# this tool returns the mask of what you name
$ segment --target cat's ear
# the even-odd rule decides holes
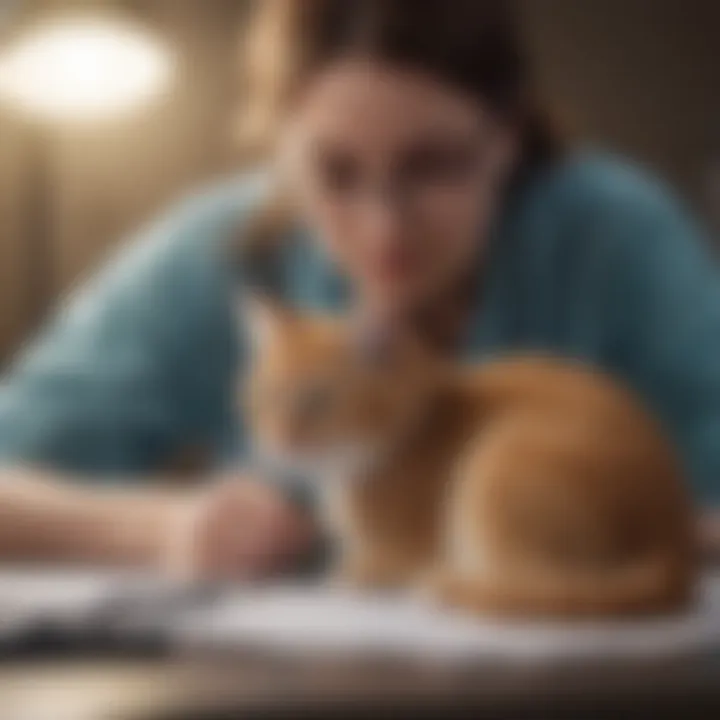
[[[249,338],[252,349],[256,352],[261,351],[277,341],[287,329],[292,317],[291,311],[284,306],[275,299],[260,293],[248,293],[240,296],[236,301],[236,315],[238,327],[241,334]]]

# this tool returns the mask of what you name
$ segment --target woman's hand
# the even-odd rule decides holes
[[[249,479],[226,479],[198,491],[189,497],[175,504],[166,524],[160,555],[163,568],[184,577],[217,579],[250,578],[264,577],[278,572],[294,558],[308,550],[314,536],[312,523],[275,488]]]
[[[187,491],[152,488],[90,487],[28,468],[11,468],[0,472],[0,560],[84,563],[95,566],[119,566],[145,568],[154,572],[167,571],[195,578],[242,578],[264,576],[277,572],[295,556],[308,549],[314,538],[312,523],[275,488],[247,478],[233,478]]]

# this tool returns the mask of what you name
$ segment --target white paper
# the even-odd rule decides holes
[[[95,570],[63,568],[18,567],[3,569],[0,573],[0,633],[20,632],[40,621],[51,621],[59,624],[72,622],[80,624],[98,610],[117,599],[128,597],[147,598],[151,604],[156,597],[160,602],[165,596],[170,583],[142,574],[109,570]]]
[[[284,652],[362,654],[368,652],[443,660],[484,659],[538,660],[591,657],[653,656],[701,651],[720,647],[720,576],[705,578],[699,603],[685,615],[672,618],[585,623],[534,623],[500,622],[445,613],[409,598],[375,597],[358,594],[343,593],[319,586],[287,586],[233,593],[211,611],[196,613],[178,630],[184,642],[223,647],[250,647]]]
[[[0,635],[19,632],[41,619],[53,619],[64,625],[82,627],[83,620],[117,599],[136,599],[129,605],[131,614],[143,611],[150,619],[149,626],[163,619],[163,629],[182,646],[240,649],[250,648],[287,653],[345,655],[381,654],[435,660],[571,660],[586,657],[660,656],[720,649],[720,574],[705,576],[698,604],[685,614],[674,618],[590,623],[554,623],[502,622],[451,614],[409,598],[343,592],[320,585],[284,585],[262,588],[233,587],[215,600],[193,602],[192,588],[179,587],[156,578],[129,573],[30,569],[0,571]],[[188,594],[188,603],[170,612],[167,597]],[[125,619],[143,626],[143,617]]]

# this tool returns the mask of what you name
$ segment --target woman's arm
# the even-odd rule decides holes
[[[186,511],[190,498],[189,493],[173,492],[155,492],[151,490],[93,487],[75,484],[63,478],[51,476],[45,472],[17,467],[0,472],[0,558],[31,560],[64,561],[156,567],[164,564],[163,551],[182,512]]]
[[[160,491],[147,487],[149,479],[189,445],[205,444],[211,452],[217,448],[236,368],[229,300],[231,296],[224,250],[252,193],[246,188],[233,187],[194,201],[154,225],[68,302],[45,333],[23,355],[0,387],[0,558],[26,558],[158,566],[177,563],[199,571],[249,570],[260,555],[276,555],[289,544],[299,544],[301,521],[278,492],[249,481],[236,480],[196,491]]]
[[[181,205],[124,245],[117,256],[62,304],[45,331],[24,350],[0,386],[0,464],[41,466],[90,479],[143,477],[160,471],[189,444],[205,444],[209,452],[215,451],[224,407],[222,393],[236,369],[229,304],[231,278],[225,265],[226,245],[241,214],[244,191],[224,188]]]
[[[263,574],[276,570],[292,557],[306,550],[312,540],[312,526],[278,491],[247,478],[232,478],[205,488],[171,491],[109,487],[84,487],[37,470],[19,469],[0,471],[0,558],[28,561],[62,562],[129,566],[192,576],[233,577]]]

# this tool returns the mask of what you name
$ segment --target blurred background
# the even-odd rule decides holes
[[[242,103],[237,74],[238,33],[248,5],[244,0],[0,0],[0,363],[7,360],[48,311],[56,297],[88,273],[115,246],[152,215],[190,189],[239,169],[240,162],[232,146],[232,120]],[[712,0],[520,0],[524,23],[540,69],[540,86],[560,116],[581,138],[630,155],[668,179],[709,224],[720,224],[720,3]],[[84,17],[59,35],[46,22],[63,10]],[[67,77],[75,78],[69,90],[62,84]]]

